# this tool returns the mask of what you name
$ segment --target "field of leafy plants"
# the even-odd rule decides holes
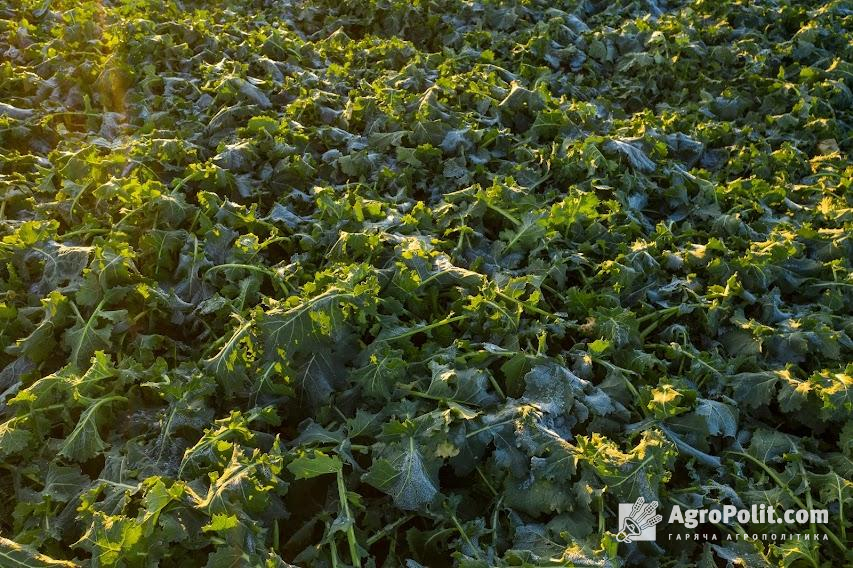
[[[0,0],[0,567],[366,567],[645,566],[840,567],[853,564],[853,205],[851,141],[853,7],[845,1],[739,0]],[[801,526],[705,523],[692,531],[666,521],[672,506],[829,510],[829,522]],[[640,498],[661,503],[656,541],[618,542],[617,506]]]

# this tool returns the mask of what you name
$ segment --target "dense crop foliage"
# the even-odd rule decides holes
[[[849,566],[853,503],[853,309],[851,139],[851,6],[839,1],[325,0],[199,2],[172,0],[8,0],[0,3],[0,545],[0,566],[523,566]],[[772,505],[778,509],[827,508],[830,523],[802,527],[704,524],[700,541],[670,538],[680,527],[661,524],[657,542],[617,543],[616,507],[637,497],[690,507]],[[733,534],[814,533],[811,541],[726,539]]]

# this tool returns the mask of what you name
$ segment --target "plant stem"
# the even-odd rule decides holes
[[[358,553],[357,539],[354,530],[354,519],[351,515],[348,503],[346,487],[344,482],[342,470],[337,470],[337,485],[342,511],[347,519],[350,521],[346,531],[347,539],[352,563],[355,568],[361,568],[360,557]]]
[[[496,295],[506,300],[517,304],[537,314],[549,317],[557,317],[552,314],[548,312],[530,304],[526,302],[512,297],[498,290],[497,289]]]
[[[388,524],[375,534],[370,537],[366,540],[366,545],[369,547],[383,538],[393,531],[402,524],[412,519],[413,515],[405,515]]]
[[[521,222],[511,214],[502,208],[492,204],[486,202],[486,206],[491,209],[500,214],[517,226],[521,224]]]
[[[782,489],[787,492],[794,502],[802,509],[807,509],[807,505],[795,495],[788,485],[782,482],[775,471],[764,463],[745,452],[729,451],[727,453],[740,456],[748,459],[757,465],[766,472],[771,479]],[[843,551],[847,550],[846,545],[827,527],[823,524],[817,524],[821,529],[830,539],[837,546]]]

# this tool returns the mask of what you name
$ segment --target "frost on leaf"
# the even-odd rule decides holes
[[[364,481],[390,495],[393,499],[396,506],[405,510],[416,510],[432,501],[438,492],[437,484],[433,479],[433,475],[428,471],[420,452],[416,447],[414,438],[408,438],[390,448],[386,457],[376,460],[370,470],[364,477]]]

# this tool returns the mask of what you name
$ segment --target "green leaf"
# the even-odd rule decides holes
[[[37,568],[57,567],[73,568],[81,566],[74,562],[54,559],[34,551],[28,547],[19,544],[3,537],[0,537],[0,564],[13,568]]]
[[[266,351],[273,353],[280,348],[290,352],[310,345],[311,341],[323,337],[332,337],[337,334],[343,321],[343,314],[340,303],[351,295],[335,291],[328,291],[289,309],[277,308],[264,314],[259,323],[259,327],[264,338],[264,344]]]
[[[402,357],[404,351],[389,348],[387,344],[383,343],[377,349],[366,354],[366,360],[362,366],[352,372],[351,380],[362,387],[367,395],[385,400],[390,399],[394,385],[405,377],[406,364]]]
[[[45,484],[41,494],[59,502],[69,502],[75,498],[88,487],[90,481],[88,477],[82,473],[78,467],[67,467],[51,464],[45,477]]]
[[[209,554],[205,568],[242,568],[251,560],[248,554],[236,547],[226,545],[218,547],[217,550]]]
[[[330,456],[318,451],[314,451],[312,455],[299,456],[286,466],[297,479],[308,479],[326,474],[338,472],[342,470],[342,463],[338,457],[334,456]]]
[[[694,412],[705,420],[710,435],[735,436],[737,431],[738,411],[735,407],[721,402],[701,398]]]
[[[60,447],[59,454],[72,460],[80,462],[85,461],[95,456],[107,447],[100,435],[97,422],[97,414],[102,406],[118,401],[127,402],[127,398],[119,396],[111,396],[94,401],[81,415],[76,426],[63,442]]]
[[[638,444],[625,454],[612,441],[595,434],[590,438],[579,439],[580,459],[590,465],[607,486],[608,490],[618,497],[619,502],[632,502],[642,495],[647,501],[659,500],[659,491],[671,474],[671,470],[668,465],[677,454],[673,445],[664,438],[660,432],[653,430],[646,430]]]
[[[612,139],[604,144],[604,148],[611,151],[620,153],[627,157],[632,167],[641,172],[652,172],[656,169],[656,165],[653,161],[649,159],[643,151],[635,146],[633,142],[626,140]]]
[[[422,455],[416,446],[414,438],[409,438],[393,445],[388,451],[389,456],[374,460],[369,472],[362,477],[364,481],[386,493],[392,497],[396,506],[404,510],[416,510],[431,502],[438,493],[438,487],[431,474],[426,468]]]
[[[220,514],[214,514],[211,518],[210,522],[202,527],[202,531],[225,532],[238,526],[239,525],[239,521],[236,515]]]
[[[33,434],[26,429],[18,426],[19,419],[14,418],[0,424],[0,455],[5,456],[16,454],[29,447],[33,440]]]
[[[774,371],[765,371],[763,372],[750,372],[740,373],[731,377],[729,381],[732,386],[734,398],[738,401],[751,407],[756,408],[768,405],[774,397],[776,393],[777,386],[780,380],[778,373]]]
[[[71,363],[79,368],[84,368],[96,350],[109,350],[112,345],[111,338],[117,324],[126,322],[128,314],[127,310],[103,310],[103,300],[86,320],[76,311],[77,322],[74,326],[66,331],[64,337],[64,344],[70,352],[69,359]]]

